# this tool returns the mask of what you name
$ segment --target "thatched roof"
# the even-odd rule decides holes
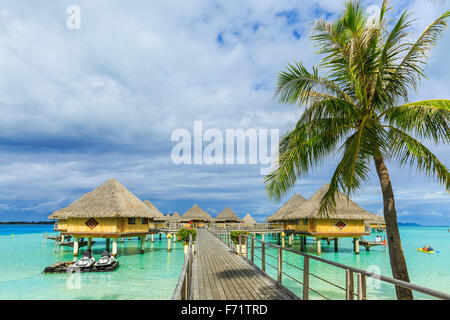
[[[145,200],[143,203],[153,212],[157,215],[157,217],[153,219],[156,221],[166,221],[167,219],[168,218],[156,208],[149,200]]]
[[[179,222],[181,218],[181,216],[178,212],[174,212],[176,213],[173,213],[171,217],[169,219],[170,222]]]
[[[214,221],[218,222],[233,221],[237,222],[241,222],[241,219],[237,217],[235,213],[227,206],[221,213],[214,218]]]
[[[205,221],[209,222],[213,220],[213,219],[207,212],[203,210],[196,204],[183,214],[180,220],[184,222],[195,221],[193,220],[200,221]]]
[[[266,219],[267,222],[271,222],[284,220],[284,217],[289,214],[296,210],[299,206],[304,205],[302,204],[306,202],[306,199],[302,196],[300,194],[296,193],[282,206],[273,214],[267,218]]]
[[[51,219],[74,218],[117,217],[129,217],[148,218],[152,219],[158,217],[156,213],[148,208],[146,205],[127,189],[115,179],[110,179],[102,185],[94,190],[84,195],[65,208],[53,212],[48,218]]]
[[[336,209],[333,213],[331,211],[319,214],[320,202],[323,197],[329,188],[329,184],[324,184],[320,189],[313,194],[311,198],[290,212],[283,220],[292,220],[308,218],[335,218],[355,220],[360,220],[369,219],[374,215],[360,207],[341,192],[337,192],[335,199],[336,201]]]
[[[249,214],[248,214],[243,218],[243,222],[246,223],[256,223],[256,222],[253,217]]]
[[[373,224],[385,224],[385,220],[383,216],[378,215],[374,214],[372,214],[372,216],[368,219],[364,220],[367,222]]]

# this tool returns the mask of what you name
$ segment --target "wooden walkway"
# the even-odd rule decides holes
[[[286,289],[279,287],[274,280],[244,258],[237,255],[221,241],[210,232],[203,229],[197,229],[196,252],[193,263],[193,300],[284,300],[299,299]]]

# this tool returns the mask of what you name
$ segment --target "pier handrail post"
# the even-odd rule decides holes
[[[265,244],[266,243],[262,242],[262,254],[261,258],[262,262],[262,271],[265,272]]]
[[[281,285],[282,281],[282,249],[280,248],[278,248],[278,267],[277,269],[278,273],[277,280],[279,285]]]
[[[366,300],[367,296],[366,287],[366,277],[364,274],[360,273],[358,273],[357,276],[358,296],[358,300]]]
[[[239,256],[243,255],[242,254],[242,238],[240,233],[239,235],[239,239],[238,252]]]
[[[255,244],[254,237],[252,237],[251,244],[252,248],[251,249],[251,261],[254,262],[254,246]]]
[[[309,300],[309,258],[308,256],[304,256],[303,278],[303,300]]]
[[[245,254],[248,261],[249,256],[248,251],[248,241],[249,243],[248,239],[248,235],[244,235],[245,243]]]
[[[346,300],[354,300],[354,282],[353,271],[346,269]]]

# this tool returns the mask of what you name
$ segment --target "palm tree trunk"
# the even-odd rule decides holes
[[[383,158],[379,157],[375,157],[374,159],[381,186],[384,206],[384,216],[386,224],[386,230],[389,248],[390,263],[392,272],[395,279],[401,280],[406,282],[410,282],[405,258],[403,253],[397,221],[397,215],[396,213],[394,196],[389,174]],[[413,300],[413,295],[410,289],[403,288],[396,286],[396,294],[398,300]]]

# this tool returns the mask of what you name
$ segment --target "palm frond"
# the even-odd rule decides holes
[[[417,102],[389,108],[378,117],[384,117],[384,121],[389,125],[424,139],[428,139],[437,143],[440,142],[450,142],[450,100],[430,100]]]
[[[297,179],[307,174],[322,162],[324,158],[334,151],[338,144],[352,129],[345,118],[335,118],[333,119],[326,118],[322,119],[317,119],[306,124],[302,124],[299,122],[295,128],[281,138],[279,149],[278,167],[265,178],[266,190],[269,196],[278,200],[294,185]]]
[[[392,147],[391,151],[394,158],[403,166],[408,165],[429,176],[433,176],[437,181],[445,186],[447,191],[450,192],[450,173],[448,169],[445,165],[441,163],[437,157],[433,153],[417,140],[400,130],[392,127],[389,133],[389,138],[391,141]]]

